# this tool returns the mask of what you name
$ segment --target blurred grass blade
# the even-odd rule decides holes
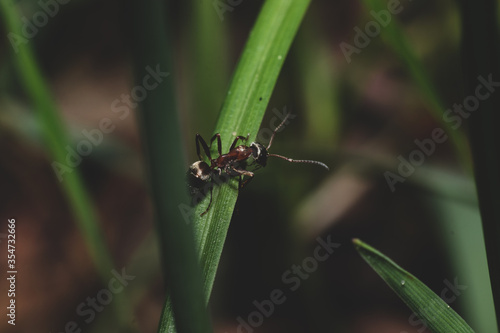
[[[500,150],[499,146],[500,134],[498,127],[500,123],[500,93],[497,88],[500,80],[500,52],[497,11],[497,1],[490,0],[473,1],[461,1],[462,23],[463,38],[462,43],[463,65],[465,77],[465,90],[468,95],[474,96],[480,83],[477,78],[481,77],[485,80],[492,80],[495,91],[479,103],[479,107],[468,119],[476,183],[486,248],[490,278],[491,281],[497,321],[497,325],[500,325],[500,210]]]
[[[227,21],[222,21],[214,9],[214,2],[203,0],[190,0],[192,20],[186,20],[186,28],[190,32],[189,37],[190,44],[189,60],[182,64],[189,75],[191,90],[190,96],[196,96],[196,98],[190,98],[188,102],[190,106],[192,118],[190,122],[197,133],[204,133],[213,130],[217,116],[220,110],[220,106],[227,88],[232,64],[229,60],[228,43],[229,42]],[[194,132],[190,137],[194,137]]]
[[[25,87],[27,93],[33,101],[42,130],[45,142],[53,160],[64,162],[66,157],[66,152],[64,147],[70,144],[46,83],[43,78],[36,61],[29,41],[25,43],[17,44],[17,51],[14,56],[16,65],[20,75],[22,83]],[[101,275],[107,278],[112,267],[112,261],[97,223],[97,219],[90,198],[83,185],[79,171],[75,168],[72,172],[65,173],[61,185],[67,196],[74,215],[83,234],[91,255]],[[22,36],[19,15],[11,0],[0,0],[1,12],[7,32]]]
[[[243,51],[234,75],[220,114],[215,131],[221,134],[222,140],[222,150],[227,152],[235,135],[245,135],[250,133],[250,141],[255,139],[278,76],[289,49],[309,4],[311,0],[267,0],[264,4]],[[204,279],[205,305],[209,299],[230,221],[232,216],[238,193],[238,181],[235,179],[227,183],[214,187],[212,207],[204,217],[199,216],[207,207],[209,198],[205,198],[191,214],[195,226],[196,240],[198,253],[203,269]],[[162,320],[160,332],[175,332],[170,307],[166,305]]]
[[[462,128],[453,129],[450,124],[443,119],[443,115],[447,108],[439,95],[438,90],[429,77],[423,64],[404,35],[402,26],[397,22],[397,18],[393,16],[391,22],[385,27],[381,27],[381,33],[383,37],[405,64],[415,83],[428,103],[430,113],[442,127],[450,137],[458,158],[466,172],[471,172],[472,168],[469,147],[467,138]],[[388,5],[387,1],[375,0],[363,0],[366,6],[377,13],[383,10],[387,11]]]
[[[457,276],[459,276],[461,281],[467,281],[467,288],[472,292],[465,292],[460,295],[460,303],[462,307],[462,314],[470,325],[478,332],[496,332],[497,324],[489,274],[483,233],[474,182],[467,176],[452,173],[448,170],[437,168],[426,168],[414,181],[422,187],[420,195],[424,200],[437,219],[437,225],[442,243],[452,255],[448,256],[448,263]]]
[[[298,52],[294,57],[294,64],[298,70],[300,84],[306,111],[306,135],[311,146],[318,150],[329,152],[336,148],[339,143],[342,125],[342,118],[338,85],[338,75],[334,60],[332,56],[333,52],[328,39],[322,33],[317,19],[318,13],[314,12],[306,18],[302,28],[297,37],[293,51]]]
[[[37,63],[31,45],[32,41],[29,40],[25,43],[18,43],[12,46],[15,52],[14,59],[22,82],[35,107],[37,117],[41,127],[44,141],[52,159],[62,164],[66,159],[66,146],[71,146],[50,92]],[[113,265],[112,259],[99,226],[91,199],[84,186],[78,168],[73,168],[72,172],[63,173],[63,179],[60,184],[65,194],[78,226],[82,233],[91,257],[103,282],[108,283]],[[0,0],[0,12],[6,28],[7,34],[13,34],[22,37],[20,16],[11,0]],[[120,328],[129,326],[132,311],[129,304],[125,300],[125,293],[116,294],[116,301],[112,303]]]
[[[172,68],[170,57],[173,52],[167,33],[165,18],[166,11],[163,2],[154,0],[139,1],[131,2],[131,11],[134,15],[134,42],[136,87],[142,87],[147,78],[156,77],[157,84],[147,91],[147,97],[140,102],[138,114],[156,223],[157,233],[160,241],[162,265],[165,275],[165,284],[170,297],[165,309],[172,309],[175,314],[175,323],[180,332],[195,333],[212,331],[203,293],[201,271],[196,253],[192,225],[185,220],[179,207],[179,202],[189,203],[185,179],[186,170],[180,130],[180,124],[175,102],[174,80],[171,75]],[[174,323],[174,316],[168,317],[163,316],[159,327]]]
[[[411,274],[403,269],[389,258],[367,244],[358,239],[354,239],[353,242],[357,250],[362,257],[408,306],[415,313],[423,320],[425,324],[432,332],[439,333],[447,333],[452,332],[461,333],[474,332],[466,322],[445,302],[436,294],[424,284]]]

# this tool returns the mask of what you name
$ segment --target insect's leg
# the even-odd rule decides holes
[[[210,200],[208,205],[205,211],[199,215],[201,216],[205,215],[209,210],[211,206],[212,200],[212,194],[213,186],[211,186],[210,189]]]
[[[237,136],[233,142],[230,148],[230,150],[233,150],[236,146],[237,141],[240,140],[244,142],[246,142],[248,139],[250,134],[249,134],[245,137],[241,136]]]
[[[196,146],[197,154],[199,158],[200,161],[203,161],[203,159],[200,152],[200,143],[202,147],[205,154],[209,160],[212,160],[210,151],[205,141],[201,136],[200,134],[196,134]]]
[[[245,186],[253,179],[254,175],[254,173],[247,170],[234,168],[234,166],[231,166],[230,168],[232,172],[233,172],[239,175],[240,177],[239,184],[239,188],[243,188]],[[241,182],[241,178],[244,176],[250,177],[243,182]]]
[[[240,183],[240,189],[242,189],[244,187],[253,179],[254,175],[252,172],[251,175],[247,176],[250,178],[248,178],[242,183]]]
[[[211,147],[214,140],[217,139],[217,150],[220,157],[222,155],[221,150],[221,140],[220,133],[216,133],[211,139],[210,142],[210,147]]]

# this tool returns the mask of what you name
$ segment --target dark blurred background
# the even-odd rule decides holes
[[[429,139],[434,128],[442,127],[429,110],[429,102],[413,80],[406,65],[381,35],[370,38],[370,43],[347,61],[340,46],[344,42],[353,45],[357,30],[375,19],[362,2],[343,1],[313,1],[287,58],[261,128],[271,128],[276,112],[290,111],[296,117],[276,136],[271,152],[295,158],[320,160],[332,168],[329,173],[310,165],[293,164],[274,159],[240,192],[211,299],[211,310],[215,332],[250,332],[238,324],[255,320],[256,302],[269,301],[272,290],[282,290],[286,298],[252,332],[353,332],[357,333],[424,332],[423,325],[356,253],[350,239],[357,237],[375,246],[440,294],[447,287],[445,280],[468,286],[451,305],[479,332],[493,332],[495,325],[474,184],[451,139],[436,145],[435,150],[404,182],[397,182],[393,192],[385,177],[387,171],[398,174],[399,156],[408,159],[418,140]],[[84,138],[82,131],[96,129],[104,116],[112,119],[116,127],[79,165],[86,187],[90,192],[117,271],[123,270],[135,277],[124,289],[134,313],[128,320],[132,332],[156,332],[165,297],[141,150],[141,143],[135,114],[121,119],[112,110],[113,102],[133,89],[133,14],[127,1],[74,0],[60,5],[58,12],[29,39],[74,147]],[[17,327],[0,322],[1,332],[64,332],[68,322],[74,321],[83,332],[118,332],[106,305],[88,324],[76,309],[107,286],[100,281],[41,139],[39,120],[16,71],[12,41],[3,25],[0,49],[0,221],[1,267],[5,267],[6,219],[14,217],[17,222]],[[210,138],[234,67],[263,1],[242,1],[221,14],[213,1],[167,2],[168,31],[173,47],[171,78],[174,82],[186,154],[186,166],[196,159],[194,140],[195,132]],[[464,100],[460,54],[460,16],[455,1],[401,1],[402,11],[391,18],[398,23],[447,108]],[[295,265],[301,266],[318,246],[318,237],[341,245],[306,276],[294,291],[282,276]],[[37,1],[16,1],[16,7],[28,21],[44,8]],[[0,300],[6,299],[7,282],[2,278]]]

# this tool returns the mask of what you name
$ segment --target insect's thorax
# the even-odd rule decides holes
[[[230,164],[234,164],[234,163],[247,160],[251,155],[252,154],[252,150],[248,147],[243,145],[240,145],[230,151],[226,154],[221,155],[216,159],[215,160],[215,165],[220,168],[224,168],[226,166]]]

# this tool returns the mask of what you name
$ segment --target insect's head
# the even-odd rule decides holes
[[[261,166],[265,167],[267,162],[268,154],[267,148],[261,144],[257,142],[252,142],[250,146],[250,148],[252,151],[252,156],[256,163]]]

